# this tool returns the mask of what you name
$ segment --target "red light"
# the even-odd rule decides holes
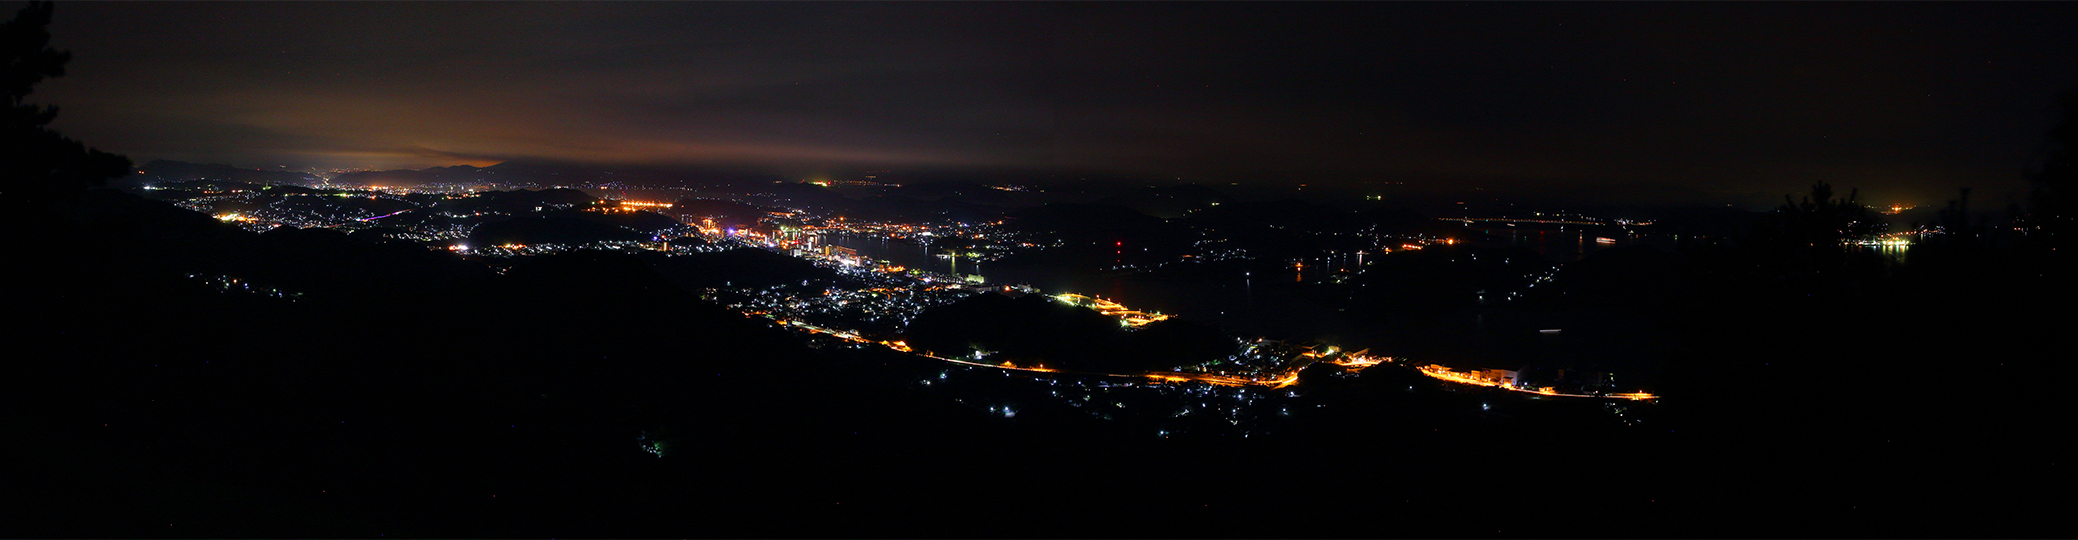
[[[1122,241],[1120,242],[1115,242],[1115,245],[1120,246],[1122,246]]]

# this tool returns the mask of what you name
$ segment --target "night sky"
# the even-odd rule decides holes
[[[1092,171],[1219,182],[1385,182],[1524,190],[1597,189],[1695,199],[1800,191],[1815,180],[1861,189],[1871,201],[1937,204],[1959,186],[1976,186],[1993,206],[2024,187],[2024,172],[2054,118],[2054,95],[2078,87],[2078,8],[2071,3],[1471,3],[429,3],[110,3],[60,3],[53,23],[54,46],[74,52],[68,76],[45,83],[31,99],[64,107],[55,127],[75,138],[131,157],[293,168],[409,168],[535,158],[617,163],[748,165],[790,175],[885,169]]]

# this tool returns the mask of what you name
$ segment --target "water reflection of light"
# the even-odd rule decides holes
[[[1860,241],[1853,243],[1865,249],[1872,249],[1882,255],[1900,263],[1904,262],[1912,242],[1905,237],[1905,233],[1895,233],[1878,239]]]

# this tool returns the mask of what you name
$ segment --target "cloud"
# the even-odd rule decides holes
[[[625,162],[718,162],[786,168],[844,165],[1074,168],[1234,178],[1475,179],[1493,184],[1562,181],[1663,182],[1714,190],[1776,190],[1824,175],[1935,193],[1937,183],[2008,178],[2040,138],[2048,95],[2078,84],[2078,36],[2053,23],[2078,12],[2072,5],[1526,4],[1304,4],[306,3],[210,4],[86,3],[60,7],[54,35],[76,54],[70,76],[47,84],[37,97],[66,106],[58,127],[92,144],[142,157],[201,156],[236,163],[312,157],[427,166],[500,157],[545,157]]]

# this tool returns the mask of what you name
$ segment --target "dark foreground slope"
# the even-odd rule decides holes
[[[2055,484],[2069,476],[2041,413],[2011,408],[2044,403],[2039,397],[1974,404],[1962,399],[1855,402],[1962,390],[1902,386],[1927,378],[1882,371],[1884,388],[1858,390],[1837,380],[1789,384],[1735,343],[1686,349],[1734,370],[1690,379],[1728,382],[1689,385],[1640,425],[1625,425],[1594,405],[1452,390],[1399,370],[1375,369],[1345,380],[1315,369],[1299,388],[1313,396],[1287,430],[1263,437],[1158,437],[1110,423],[1033,410],[1016,418],[993,417],[909,385],[898,375],[942,367],[892,353],[805,348],[792,337],[692,298],[638,257],[590,252],[521,262],[503,274],[439,253],[424,257],[318,232],[255,236],[159,203],[97,191],[63,220],[20,231],[15,324],[7,327],[11,450],[7,524],[12,535],[41,537],[918,536],[2032,536],[2068,501]],[[1769,359],[1796,363],[1852,349],[1846,345],[1782,350]],[[1002,393],[1047,391],[1006,376]],[[1947,377],[1960,386],[1993,378]],[[644,450],[667,440],[662,459]]]

